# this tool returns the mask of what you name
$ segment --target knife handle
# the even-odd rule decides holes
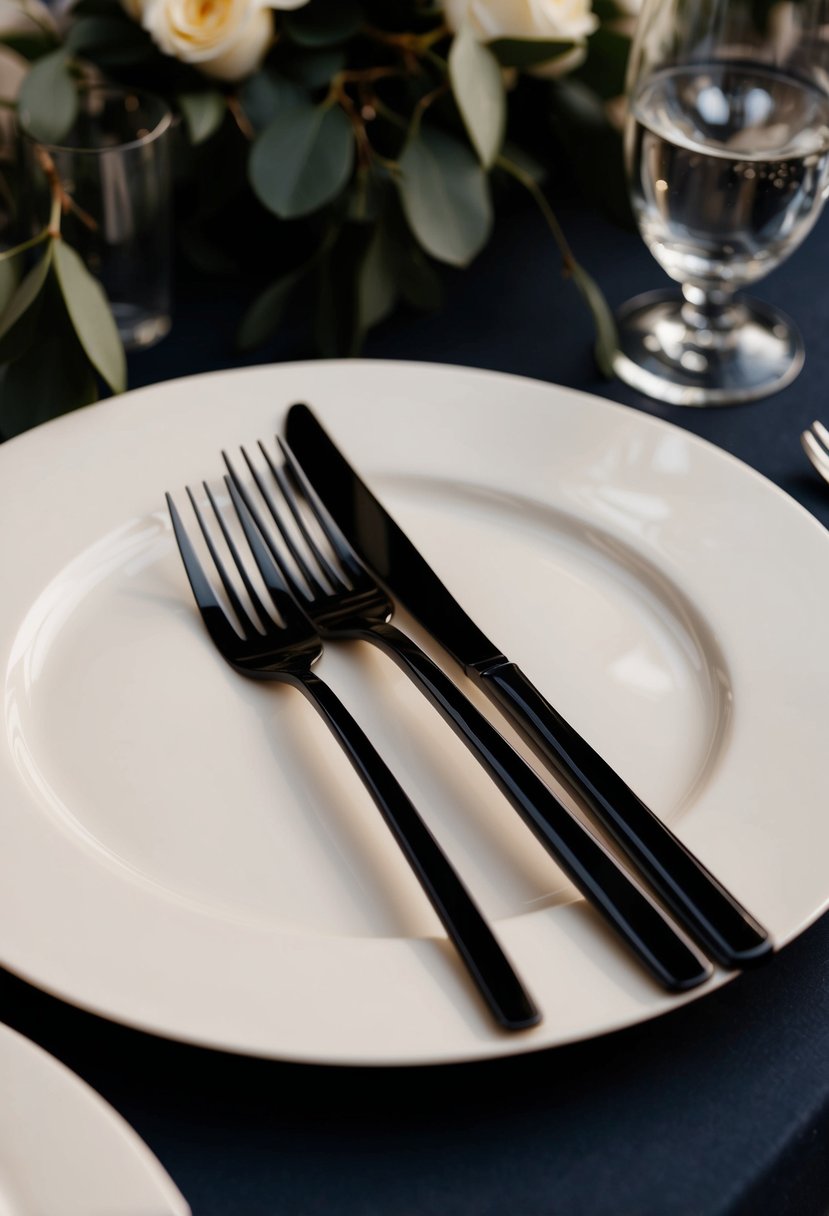
[[[672,991],[687,991],[711,977],[711,967],[673,927],[658,906],[637,886],[593,834],[572,815],[551,790],[468,698],[413,640],[390,624],[377,623],[353,631],[355,635],[380,645],[416,683],[468,747],[585,898],[594,905],[661,984]]]
[[[773,946],[766,931],[558,712],[549,703],[515,664],[504,660],[499,664],[488,663],[467,673],[506,712],[531,745],[574,788],[597,819],[640,870],[679,921],[720,965],[730,969],[745,967],[769,957]]]

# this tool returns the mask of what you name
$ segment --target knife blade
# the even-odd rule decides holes
[[[637,795],[624,780],[560,714],[515,663],[511,662],[475,623],[343,455],[307,405],[295,404],[287,411],[285,440],[317,496],[356,554],[389,593],[406,608],[516,726],[539,756],[572,788],[679,921],[719,964],[729,969],[746,967],[769,957],[774,947],[767,931]]]

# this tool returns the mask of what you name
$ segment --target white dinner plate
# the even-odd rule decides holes
[[[829,899],[829,838],[824,761],[829,664],[819,658],[829,597],[829,538],[812,517],[754,471],[681,429],[603,400],[526,379],[442,366],[354,361],[280,365],[168,382],[54,421],[0,448],[0,558],[5,580],[0,606],[6,729],[0,760],[0,962],[38,986],[118,1021],[183,1040],[264,1056],[323,1062],[392,1064],[458,1061],[529,1051],[607,1032],[678,1007],[618,945],[420,693],[388,659],[364,645],[329,646],[317,670],[336,688],[385,755],[480,902],[545,1015],[538,1029],[512,1035],[494,1028],[381,819],[313,708],[293,689],[243,680],[215,653],[194,607],[164,509],[163,492],[221,477],[220,449],[272,439],[290,403],[304,398],[478,623],[767,927],[780,948],[820,914]],[[691,1000],[729,978],[720,972]],[[415,630],[448,671],[451,662]],[[468,689],[494,722],[497,711]]]
[[[91,1088],[56,1059],[12,1029],[0,1023],[0,1215],[5,1216],[189,1216],[190,1209],[156,1158],[124,1119]]]

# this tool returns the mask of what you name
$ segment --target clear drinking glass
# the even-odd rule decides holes
[[[77,119],[60,145],[42,144],[25,136],[40,221],[48,214],[48,173],[52,165],[69,204],[61,218],[61,231],[105,289],[126,349],[146,348],[166,335],[171,325],[171,177],[170,151],[171,113],[163,100],[137,90],[93,85],[82,91]]]
[[[827,45],[829,2],[824,0],[645,0],[630,57],[625,151],[632,202],[640,231],[651,253],[681,289],[652,292],[627,302],[618,313],[619,347],[614,366],[620,378],[650,396],[677,405],[720,405],[764,397],[793,380],[803,363],[803,342],[791,321],[771,307],[734,293],[770,272],[802,242],[818,218],[829,183],[829,83]]]

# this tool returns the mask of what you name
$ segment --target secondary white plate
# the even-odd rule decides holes
[[[56,1059],[10,1028],[0,1024],[0,1212],[4,1216],[189,1216],[189,1208],[163,1168],[130,1126],[93,1090]]]
[[[603,400],[520,378],[422,364],[330,362],[276,366],[166,383],[58,420],[0,448],[0,559],[5,575],[0,615],[6,730],[0,760],[0,962],[38,985],[117,1020],[170,1036],[253,1054],[314,1061],[382,1064],[452,1061],[528,1051],[612,1030],[678,1006],[623,953],[437,715],[390,661],[366,646],[329,647],[320,666],[380,747],[477,896],[545,1014],[540,1028],[515,1036],[495,1031],[372,804],[311,706],[294,690],[246,682],[218,659],[196,613],[163,509],[163,492],[220,475],[219,449],[273,437],[290,402],[308,399],[357,466],[479,623],[772,932],[779,947],[819,915],[829,899],[829,831],[823,769],[829,666],[818,658],[829,597],[829,537],[810,515],[747,467],[679,429]]]

